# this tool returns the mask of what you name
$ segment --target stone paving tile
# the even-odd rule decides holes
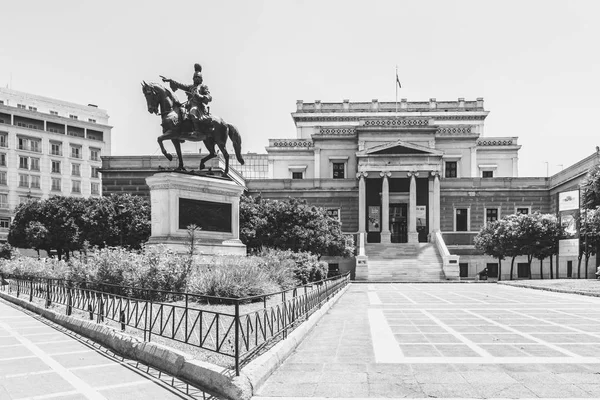
[[[443,384],[467,384],[466,380],[461,373],[457,372],[433,372],[431,373],[415,373],[414,378],[420,383]]]
[[[386,382],[384,383],[369,383],[368,390],[369,397],[380,397],[397,398],[426,397],[424,392],[422,390],[419,384],[411,385],[404,383],[394,383]]]
[[[519,383],[513,384],[505,384],[499,383],[487,382],[473,387],[478,395],[474,397],[481,397],[486,398],[490,397],[495,398],[532,398],[539,397],[533,392],[525,386]]]
[[[0,379],[0,384],[10,396],[9,399],[15,399],[39,396],[70,391],[73,391],[73,386],[59,375],[58,373],[53,372],[51,373],[35,375],[34,377],[30,376],[23,376],[13,377],[6,379]],[[35,380],[35,384],[32,384],[32,380]]]
[[[484,384],[491,381],[497,384],[515,384],[520,382],[508,373],[501,370],[497,370],[493,372],[489,371],[461,371],[460,373],[464,379],[466,381],[472,385],[477,386]]]
[[[472,385],[460,383],[461,384],[447,383],[442,384],[440,383],[427,383],[421,385],[421,389],[426,397],[430,397],[434,398],[439,397],[449,397],[472,398],[478,395],[477,391]]]
[[[29,358],[27,359],[22,359],[17,362],[13,361],[15,360],[0,361],[0,378],[6,375],[19,374],[30,372],[36,372],[50,370],[49,366],[39,359],[35,358]]]
[[[321,381],[322,371],[312,371],[308,372],[304,371],[294,371],[294,374],[276,372],[268,379],[275,383],[291,384],[302,383],[306,383],[315,384]]]
[[[291,396],[296,397],[307,397],[312,396],[316,389],[316,385],[312,383],[305,383],[282,385],[275,384],[271,382],[267,382],[266,384],[261,387],[258,394],[261,396],[278,397],[280,396],[283,397]]]
[[[166,388],[162,390],[158,388],[159,384],[146,380],[142,383],[128,386],[98,390],[100,394],[111,400],[141,399],[148,400],[181,400],[181,396],[175,392]]]
[[[319,383],[315,389],[313,396],[330,397],[350,397],[355,398],[364,397],[368,397],[369,393],[369,389],[368,385],[362,384],[334,383]]]
[[[77,369],[70,370],[72,373],[93,387],[98,387],[126,382],[132,382],[145,379],[145,375],[138,370],[128,368],[118,364],[109,364],[111,365],[98,366],[93,368]]]
[[[567,383],[563,383],[557,384],[549,382],[538,382],[536,383],[525,383],[524,385],[538,397],[555,398],[582,398],[591,397],[590,393],[573,384]]]

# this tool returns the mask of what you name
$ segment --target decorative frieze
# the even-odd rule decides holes
[[[471,134],[471,126],[462,126],[458,127],[454,126],[444,126],[438,128],[437,133],[439,135],[447,135],[452,136],[467,135]]]
[[[359,121],[359,117],[357,116],[315,116],[311,116],[307,117],[301,116],[303,117],[295,117],[295,120],[299,122],[319,122],[323,121],[330,122],[354,122]]]
[[[425,126],[429,125],[429,119],[423,118],[403,118],[401,119],[387,119],[365,120],[364,123],[365,126]]]
[[[507,140],[481,140],[477,142],[478,147],[479,146],[505,146],[512,145],[513,141],[509,139],[505,139]]]
[[[320,130],[320,134],[323,135],[347,136],[352,136],[356,135],[356,130],[354,127],[334,128],[325,127],[321,127]]]
[[[282,139],[278,140],[274,140],[271,144],[272,147],[286,147],[290,148],[307,147],[313,147],[314,143],[311,141],[305,140],[285,139]]]
[[[438,116],[432,117],[436,120],[450,120],[454,121],[459,120],[483,120],[487,117],[484,115],[446,115],[442,116]]]

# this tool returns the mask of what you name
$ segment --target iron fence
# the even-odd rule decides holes
[[[350,275],[345,274],[283,291],[245,298],[232,298],[198,295],[182,292],[174,292],[98,283],[28,277],[10,276],[0,277],[0,290],[13,294],[17,297],[27,297],[31,303],[34,298],[43,300],[46,308],[54,304],[65,305],[66,314],[71,315],[74,310],[82,311],[98,323],[112,321],[120,325],[120,330],[133,329],[141,332],[145,341],[151,341],[153,335],[183,343],[233,358],[237,376],[242,365],[250,361],[257,352],[280,338],[286,338],[289,331],[304,321],[327,301],[349,283]],[[231,312],[212,311],[201,308],[204,303],[231,304]],[[253,302],[262,302],[262,309],[246,312],[240,312],[240,306]],[[267,305],[268,299],[276,299],[281,298],[275,304]]]

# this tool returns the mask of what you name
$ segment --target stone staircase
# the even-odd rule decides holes
[[[367,244],[365,251],[368,258],[368,276],[367,280],[371,282],[437,282],[446,280],[445,276],[442,269],[443,261],[434,243],[420,243],[418,244]]]

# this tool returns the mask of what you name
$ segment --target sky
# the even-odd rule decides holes
[[[542,176],[551,175],[593,153],[600,140],[597,119],[600,109],[600,23],[600,1],[594,0],[505,0],[499,1],[405,0],[234,0],[146,1],[30,0],[2,6],[2,39],[0,43],[0,86],[82,104],[94,103],[111,115],[113,155],[161,154],[156,139],[161,132],[159,117],[148,113],[140,82],[159,82],[160,75],[191,84],[194,62],[202,63],[204,80],[213,95],[210,112],[237,126],[243,140],[242,151],[264,153],[269,139],[294,138],[297,132],[290,114],[296,110],[296,100],[332,102],[351,101],[396,101],[395,66],[402,84],[398,97],[409,101],[448,100],[484,98],[486,110],[491,111],[485,122],[485,137],[519,137],[519,176]],[[183,148],[187,151],[206,150],[195,142]]]

